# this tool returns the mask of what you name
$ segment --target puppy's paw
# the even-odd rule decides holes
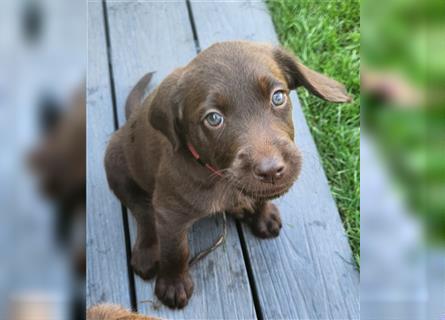
[[[189,274],[187,272],[185,275],[172,277],[159,276],[156,281],[155,290],[156,296],[166,305],[171,308],[176,308],[180,309],[186,306],[193,292],[193,282]]]
[[[159,262],[159,253],[157,244],[149,248],[145,247],[141,247],[136,245],[133,249],[131,260],[131,264],[133,271],[143,279],[148,280],[152,278],[156,275],[158,267]]]
[[[279,233],[282,226],[281,220],[278,208],[272,203],[266,203],[259,213],[257,212],[247,220],[248,224],[249,224],[254,235],[260,238],[269,238],[278,237]]]

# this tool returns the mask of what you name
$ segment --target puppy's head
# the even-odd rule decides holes
[[[150,123],[168,138],[175,150],[185,149],[187,142],[194,146],[204,161],[221,170],[224,176],[237,188],[246,195],[257,198],[268,199],[280,196],[288,190],[299,174],[301,165],[301,156],[294,142],[294,129],[292,121],[292,105],[288,93],[301,85],[318,97],[333,102],[346,102],[350,100],[343,85],[306,67],[290,54],[282,49],[263,44],[247,42],[226,42],[216,44],[199,54],[189,65],[172,73],[159,87],[153,98],[150,113]]]

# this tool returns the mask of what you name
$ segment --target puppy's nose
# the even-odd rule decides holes
[[[282,160],[276,157],[268,157],[262,159],[255,165],[254,170],[254,174],[257,179],[264,182],[273,183],[278,180],[282,177],[285,169],[285,166]]]

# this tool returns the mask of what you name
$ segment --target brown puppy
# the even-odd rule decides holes
[[[138,231],[131,262],[135,272],[145,279],[158,275],[155,290],[159,299],[169,307],[180,308],[185,306],[193,291],[193,283],[188,271],[189,252],[186,233],[194,222],[206,216],[226,211],[246,220],[255,234],[264,238],[277,236],[281,227],[278,209],[269,200],[283,195],[292,185],[300,172],[301,156],[294,143],[294,132],[289,91],[301,85],[320,98],[335,102],[345,102],[350,100],[341,84],[309,69],[284,50],[263,44],[238,41],[218,43],[203,51],[186,66],[175,70],[141,103],[141,95],[151,75],[144,76],[132,91],[127,102],[127,122],[112,138],[107,150],[105,162],[109,184],[116,195],[132,212],[137,221]]]
[[[158,320],[160,319],[135,313],[129,311],[118,305],[108,304],[99,304],[88,309],[86,315],[86,320]]]

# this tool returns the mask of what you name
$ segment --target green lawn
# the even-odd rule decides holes
[[[366,127],[368,135],[374,140],[386,168],[399,197],[403,199],[413,216],[424,227],[423,234],[428,245],[441,248],[445,246],[445,121],[445,62],[444,55],[445,1],[390,0],[386,2],[384,12],[371,0],[361,0],[362,39],[361,44],[362,63],[369,70],[383,71],[389,74],[396,74],[409,83],[416,90],[421,90],[427,99],[416,105],[405,106],[400,102],[377,99],[371,93],[362,92],[362,126]]]
[[[343,104],[331,104],[309,94],[303,89],[297,90],[307,120],[321,157],[330,184],[331,190],[335,198],[358,266],[360,265],[360,81],[359,77],[360,57],[360,0],[345,1],[311,0],[269,0],[267,3],[282,45],[294,52],[307,66],[325,74],[345,84],[348,91],[354,98],[353,103]]]

